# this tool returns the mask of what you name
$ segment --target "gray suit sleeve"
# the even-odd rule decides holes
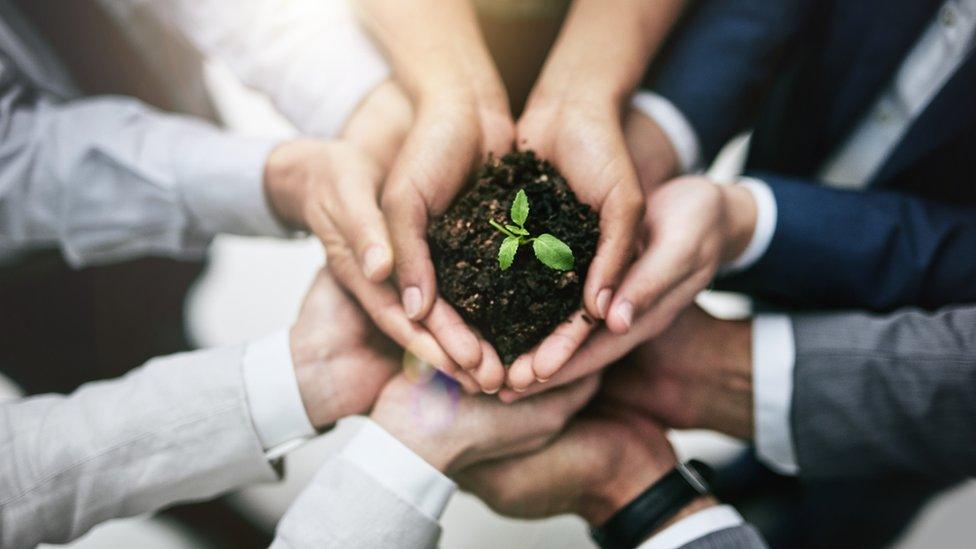
[[[950,479],[976,476],[976,351],[976,306],[948,308],[932,314],[912,310],[881,317],[858,313],[802,315],[793,318],[796,353],[791,421],[798,462],[803,477],[870,476],[903,473]]]
[[[756,529],[747,523],[736,527],[720,530],[683,545],[681,549],[765,549],[767,545]]]
[[[86,384],[69,396],[43,395],[0,405],[0,548],[32,547],[40,543],[65,543],[86,533],[92,526],[112,518],[137,515],[181,501],[203,500],[247,483],[276,480],[252,425],[241,374],[242,347],[187,353],[154,360],[120,379]]]
[[[292,505],[279,523],[272,549],[293,549],[309,547],[344,549],[423,549],[435,547],[441,532],[440,526],[394,494],[342,456],[335,456],[326,462],[313,480]]]

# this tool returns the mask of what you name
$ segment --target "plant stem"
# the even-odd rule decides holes
[[[517,237],[519,236],[514,234],[503,226],[494,221],[490,219],[489,224],[504,234],[511,237]]]

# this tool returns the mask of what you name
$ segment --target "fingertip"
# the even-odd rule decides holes
[[[558,341],[545,340],[534,356],[532,364],[533,376],[535,380],[548,380],[555,374],[569,357],[571,352],[565,349],[565,345]]]
[[[606,323],[609,329],[613,332],[620,335],[625,334],[632,328],[635,311],[635,306],[630,300],[624,299],[614,304],[607,319]]]
[[[481,386],[485,393],[490,394],[495,394],[501,389],[505,381],[505,370],[498,355],[487,341],[481,341],[481,355],[482,359],[475,374],[475,378]]]
[[[420,288],[416,286],[409,286],[402,291],[402,304],[405,312],[408,318],[415,321],[422,318],[423,297]]]
[[[604,319],[606,318],[613,295],[613,291],[609,288],[602,288],[597,294],[595,304],[598,314],[597,318]]]
[[[507,379],[508,386],[513,390],[517,392],[523,392],[535,382],[536,376],[532,366],[532,362],[531,357],[524,355],[516,360],[509,369]]]

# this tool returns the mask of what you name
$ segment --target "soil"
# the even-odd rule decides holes
[[[581,307],[583,283],[595,252],[599,235],[598,216],[588,205],[582,204],[552,165],[529,152],[509,153],[500,159],[491,159],[471,176],[468,186],[445,213],[430,224],[428,235],[440,293],[498,352],[504,364],[508,364],[536,344]],[[505,235],[488,224],[489,218],[503,225],[511,223],[509,214],[512,203],[519,189],[524,189],[529,201],[530,209],[525,227],[533,237],[549,232],[570,246],[575,258],[574,270],[558,271],[546,266],[535,257],[531,244],[520,246],[512,267],[502,272],[496,256]]]

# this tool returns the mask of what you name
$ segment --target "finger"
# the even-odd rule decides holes
[[[660,241],[652,244],[642,257],[632,266],[611,303],[606,322],[608,328],[615,333],[625,333],[632,328],[634,319],[693,274],[694,265],[693,260],[696,243],[690,239],[683,242],[666,242]]]
[[[623,335],[618,335],[606,330],[597,331],[587,340],[546,384],[533,384],[519,393],[509,389],[501,391],[499,397],[504,402],[514,402],[542,392],[557,388],[603,369],[620,359],[645,340],[646,325],[650,319],[641,317],[635,329]]]
[[[398,344],[437,369],[452,376],[461,370],[439,345],[434,337],[419,324],[409,320],[403,312],[396,292],[389,283],[372,283],[364,277],[355,262],[347,247],[334,247],[327,251],[327,266],[345,288],[354,295],[375,324]]]
[[[603,369],[621,359],[642,343],[658,335],[668,327],[680,312],[684,310],[694,299],[698,292],[696,288],[700,281],[696,276],[679,286],[637,319],[632,330],[620,335],[604,330],[596,332],[545,385],[533,384],[519,393],[507,388],[500,391],[499,397],[503,402],[512,403],[542,392],[556,388]]]
[[[500,358],[493,346],[486,341],[481,340],[482,359],[480,364],[474,374],[474,378],[486,394],[496,394],[500,389],[505,379],[505,370]]]
[[[473,370],[478,367],[482,360],[482,347],[478,338],[455,310],[444,299],[436,299],[431,312],[423,322],[430,331],[444,350],[465,370]]]
[[[555,391],[550,391],[534,397],[529,401],[525,401],[526,405],[530,402],[541,408],[549,409],[563,419],[567,419],[581,409],[593,398],[599,387],[599,376],[595,374],[584,378],[572,384],[567,385]]]
[[[534,371],[532,368],[532,351],[519,356],[509,367],[506,377],[506,384],[509,389],[501,392],[504,394],[511,392],[519,393],[526,390],[535,380]],[[516,399],[509,400],[502,398],[502,402],[511,402]]]
[[[587,316],[584,311],[579,311],[566,322],[561,323],[553,332],[543,340],[538,349],[534,354],[532,366],[535,380],[541,383],[547,382],[565,363],[587,338],[594,328],[595,322]]]
[[[395,268],[403,306],[408,318],[418,320],[427,316],[434,304],[436,292],[436,278],[426,238],[426,231],[428,220],[427,206],[422,195],[408,182],[386,188],[383,195],[382,208],[390,227],[395,259]]]
[[[482,129],[483,154],[491,154],[498,158],[511,151],[515,140],[515,127],[509,111],[481,110],[480,118]]]
[[[479,385],[469,372],[459,369],[451,375],[462,387],[465,392],[470,395],[481,394],[481,389]]]
[[[337,227],[347,243],[352,246],[361,269],[366,278],[374,282],[383,281],[391,275],[393,266],[393,253],[386,222],[378,203],[378,190],[382,175],[375,169],[363,169],[342,173],[334,190],[337,203],[331,206]]]
[[[644,202],[631,166],[626,168],[629,175],[615,184],[606,197],[600,209],[600,238],[595,256],[589,268],[584,286],[584,306],[596,318],[606,318],[615,289],[630,263],[639,222],[643,214]]]

